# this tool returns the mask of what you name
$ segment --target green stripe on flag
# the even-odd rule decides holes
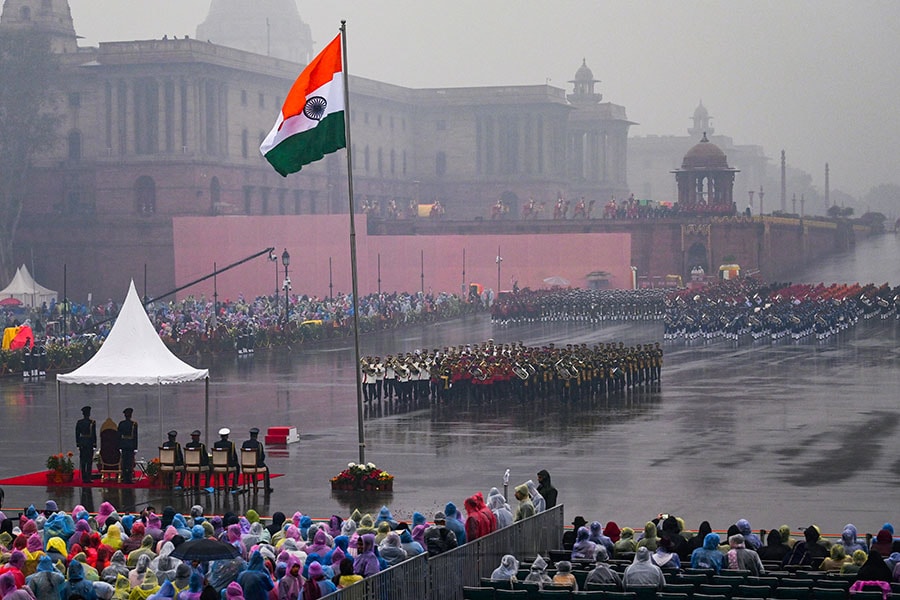
[[[301,170],[303,166],[319,160],[325,155],[346,147],[344,111],[329,114],[321,120],[315,128],[294,135],[284,140],[267,153],[265,157],[279,174],[284,176]]]

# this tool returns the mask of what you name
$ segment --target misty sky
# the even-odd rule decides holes
[[[410,87],[427,87],[549,83],[566,88],[584,57],[593,71],[605,100],[624,105],[630,119],[640,124],[631,129],[632,135],[684,135],[699,99],[709,108],[717,134],[732,136],[737,144],[762,144],[771,160],[770,173],[777,172],[780,149],[786,149],[789,163],[810,172],[818,189],[824,189],[824,163],[830,162],[832,187],[859,196],[878,183],[900,183],[900,116],[895,106],[900,98],[900,38],[894,29],[900,21],[900,1],[775,0],[713,1],[683,0],[453,0],[330,0],[326,2],[297,1],[301,16],[312,28],[317,50],[337,32],[340,19],[347,19],[350,73]],[[211,0],[69,0],[82,46],[108,41],[192,35],[207,13]]]

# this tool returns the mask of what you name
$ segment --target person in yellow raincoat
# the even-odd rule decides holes
[[[113,600],[128,600],[131,593],[131,586],[128,578],[120,574],[116,577],[115,590],[113,596]]]
[[[132,589],[128,597],[129,600],[146,600],[160,589],[158,582],[157,575],[149,569],[147,569],[144,574],[143,581],[139,586]]]

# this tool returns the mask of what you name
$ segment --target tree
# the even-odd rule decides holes
[[[57,140],[57,126],[60,118],[53,114],[54,100],[53,88],[59,74],[59,59],[51,50],[49,37],[34,32],[20,31],[4,31],[0,39],[0,277],[8,281],[15,268],[14,245],[35,158],[52,149]]]

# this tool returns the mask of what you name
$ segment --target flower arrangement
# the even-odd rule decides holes
[[[160,461],[158,457],[150,460],[147,464],[145,468],[145,472],[148,478],[155,478],[159,476],[160,465]]]
[[[47,478],[49,483],[60,483],[72,481],[75,468],[73,458],[73,453],[70,451],[66,453],[53,454],[48,457],[46,463],[48,470]]]
[[[387,472],[377,468],[374,463],[358,464],[351,461],[347,467],[331,480],[332,490],[352,490],[385,491],[392,490],[394,477]]]
[[[70,450],[69,452],[50,455],[47,459],[46,463],[48,470],[66,474],[72,474],[74,470],[73,454]]]

